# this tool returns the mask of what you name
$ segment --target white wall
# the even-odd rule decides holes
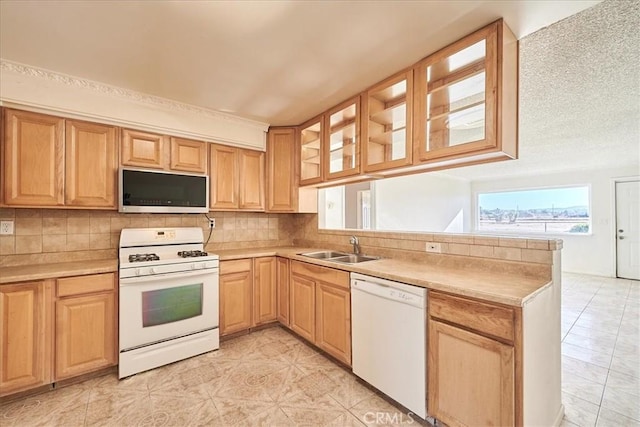
[[[455,233],[468,232],[470,228],[471,196],[469,181],[459,178],[449,177],[443,174],[433,172],[416,175],[411,175],[375,181],[373,185],[374,190],[375,229],[380,230],[436,232],[448,232]]]
[[[615,179],[638,176],[640,172],[637,168],[621,169],[576,170],[553,174],[543,175],[512,177],[505,179],[481,181],[473,181],[471,185],[474,213],[477,208],[477,193],[482,192],[574,185],[589,185],[591,189],[591,235],[569,235],[545,236],[562,238],[564,242],[562,253],[562,265],[563,271],[597,275],[615,277],[615,196],[613,183]]]

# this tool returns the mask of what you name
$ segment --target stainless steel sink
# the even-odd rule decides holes
[[[331,251],[315,251],[317,252],[301,253],[300,255],[312,258],[318,259],[322,259],[326,260],[331,258],[342,257],[346,256],[349,254],[343,252]]]
[[[358,254],[351,254],[343,252],[333,251],[314,251],[316,252],[301,253],[300,255],[312,258],[317,259],[342,263],[351,264],[374,260],[381,259],[378,257],[370,256]]]
[[[328,261],[340,262],[341,263],[351,264],[380,259],[379,257],[351,254],[346,255],[332,258],[328,259]]]

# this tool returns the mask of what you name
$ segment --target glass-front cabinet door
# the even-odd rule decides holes
[[[387,79],[368,90],[365,95],[363,101],[362,148],[363,152],[362,159],[364,172],[378,171],[412,164],[412,132],[413,70],[408,70],[400,73]]]
[[[325,113],[325,125],[326,143],[324,146],[324,172],[326,181],[356,174],[360,172],[359,145],[360,121],[360,97],[356,97],[343,103]]]
[[[300,186],[318,183],[322,181],[322,167],[324,155],[321,142],[323,138],[323,116],[319,116],[303,124],[299,128],[299,146],[300,150],[299,154],[300,164]]]
[[[500,21],[480,30],[444,49],[428,57],[415,67],[416,98],[415,119],[416,142],[414,155],[417,162],[466,156],[472,153],[490,152],[500,148],[500,135],[498,135],[498,119],[501,91],[499,68],[499,33],[502,40],[502,22]]]

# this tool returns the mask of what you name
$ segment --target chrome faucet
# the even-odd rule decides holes
[[[360,253],[360,246],[358,238],[354,235],[353,234],[350,238],[349,242],[353,245],[353,252],[355,255],[359,255]]]

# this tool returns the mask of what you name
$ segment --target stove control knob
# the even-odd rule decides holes
[[[195,270],[196,266],[196,264],[192,263],[190,266],[191,270]]]
[[[155,274],[155,270],[154,268],[150,268],[149,270],[150,274]]]
[[[201,269],[205,269],[207,267],[207,263],[206,262],[202,262],[200,267]]]
[[[141,269],[137,268],[135,270],[135,275],[138,276],[140,275],[140,270]]]

